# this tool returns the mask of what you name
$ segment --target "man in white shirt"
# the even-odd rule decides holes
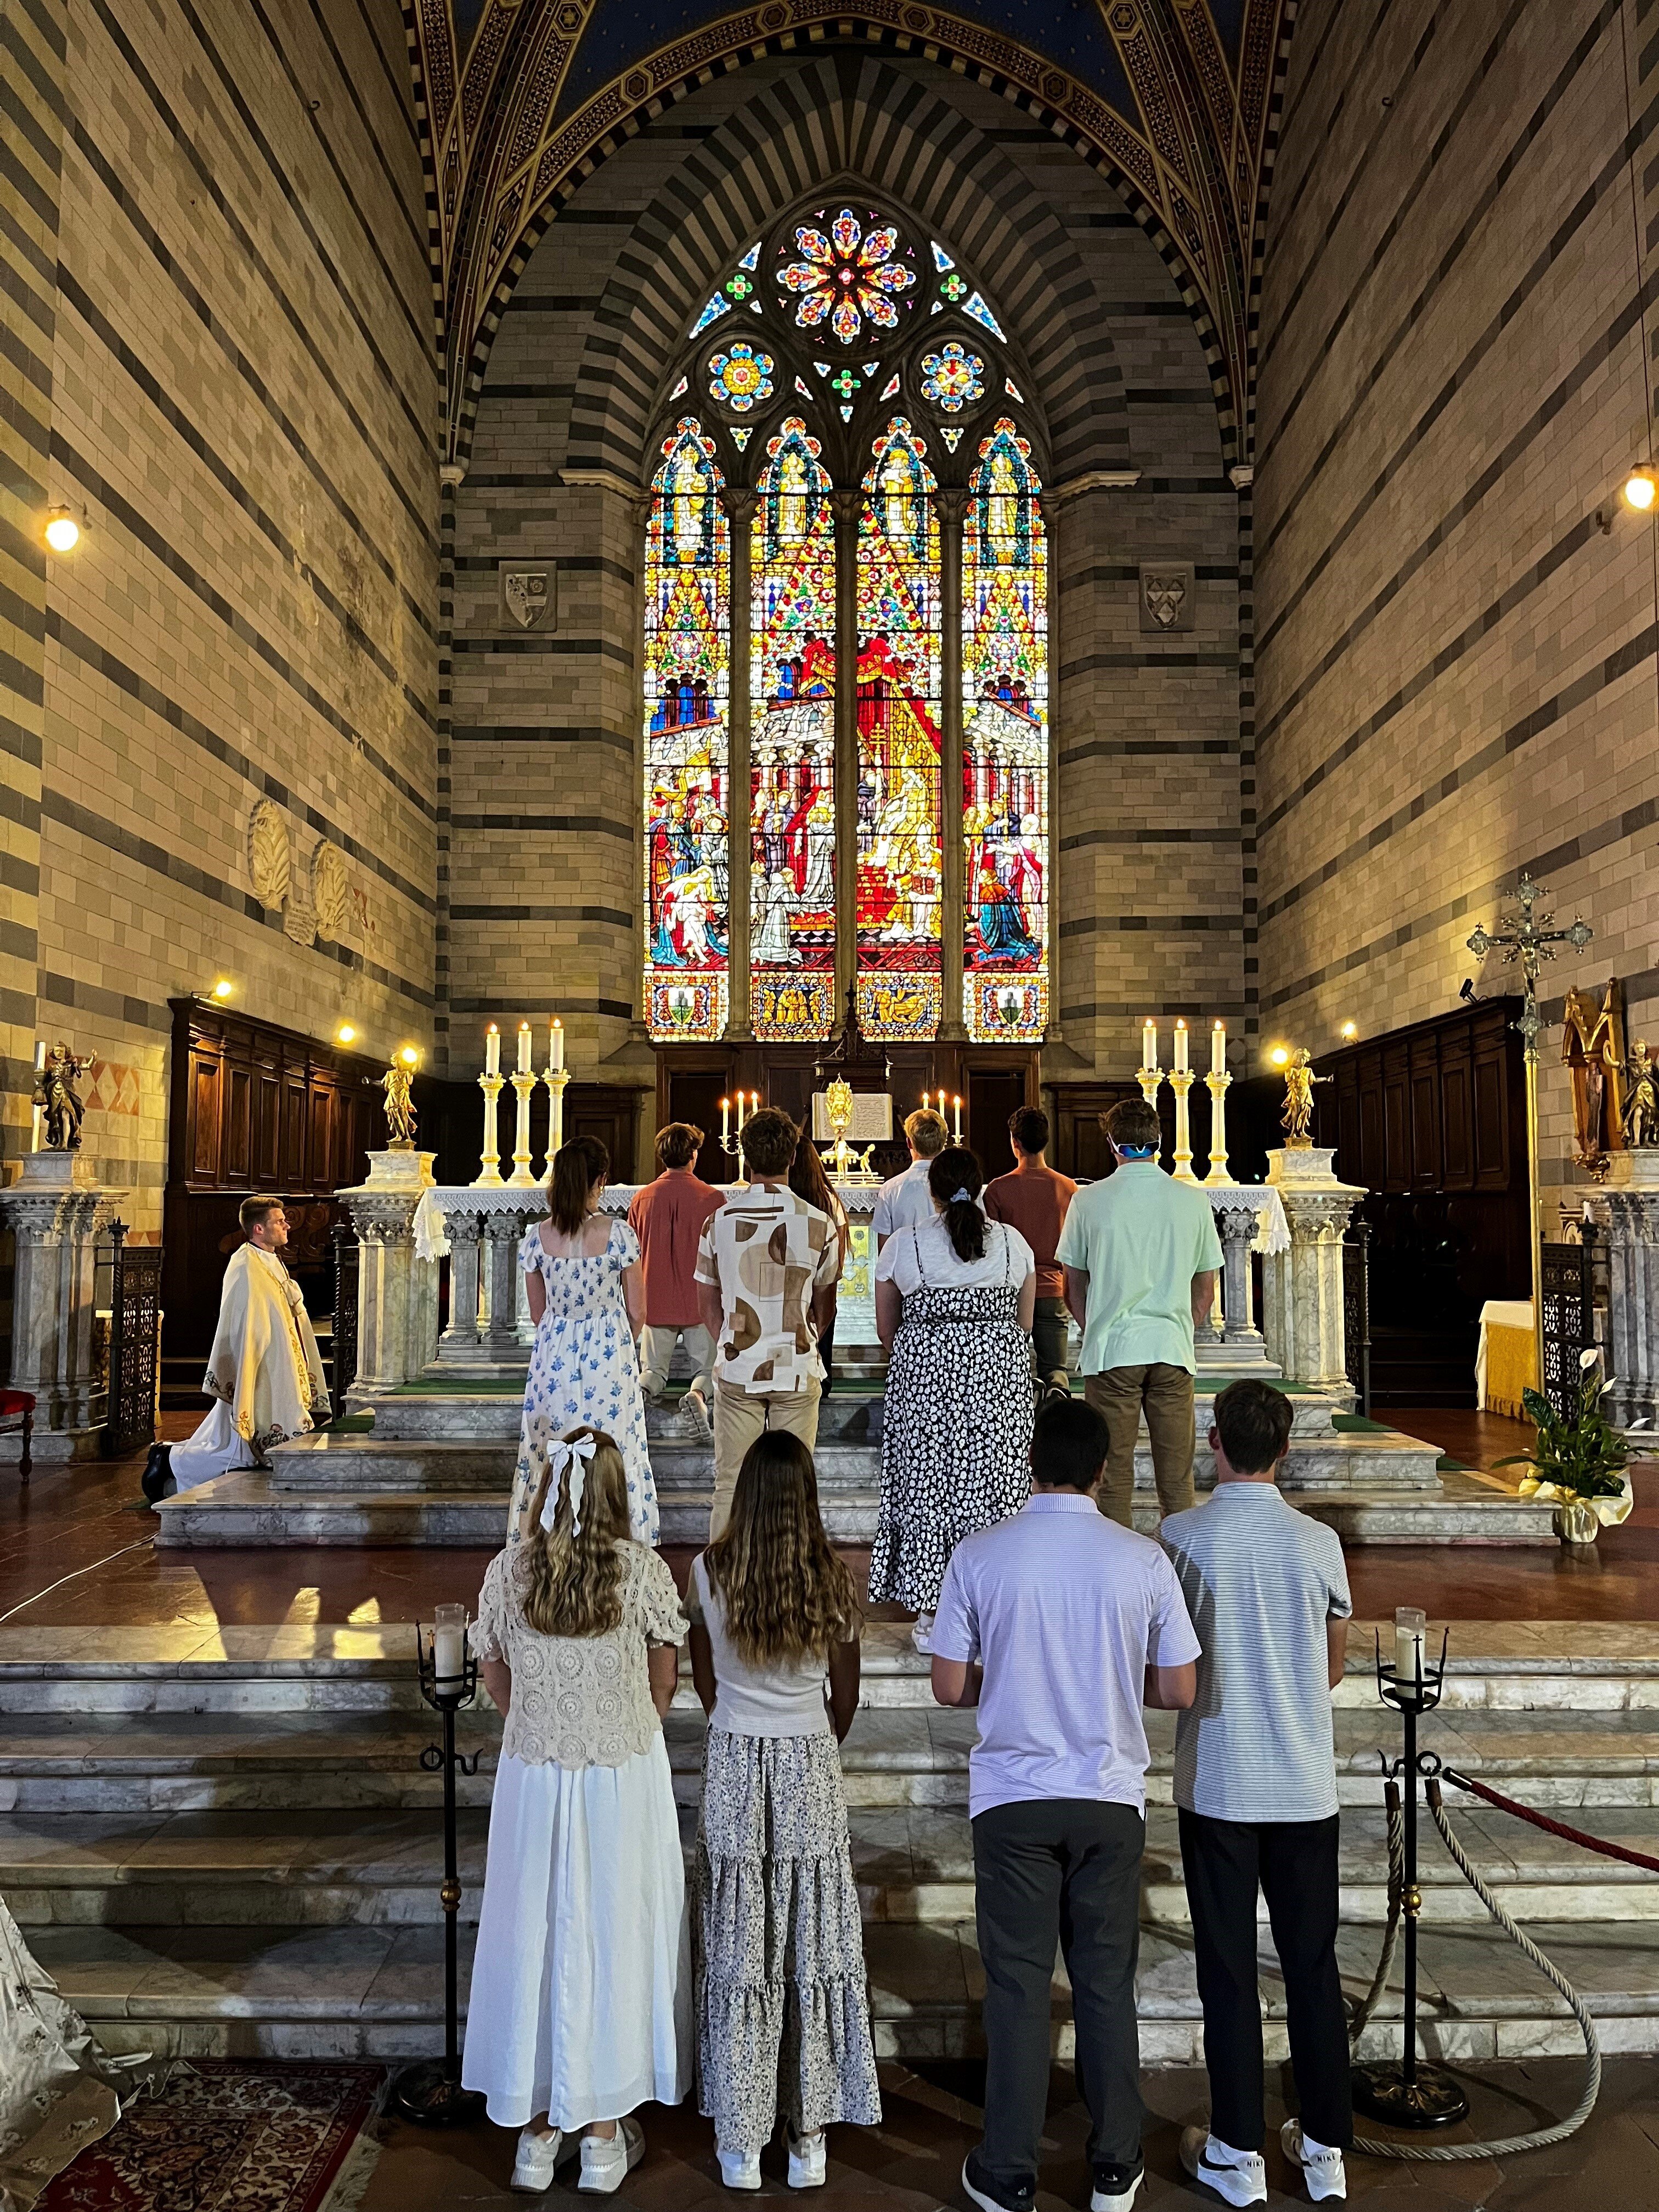
[[[932,1636],[932,1691],[940,1705],[978,1707],[979,1736],[969,1765],[978,1942],[987,1983],[981,2014],[988,2048],[984,2138],[963,2165],[963,2187],[982,2212],[1030,2212],[1034,2204],[1050,2063],[1051,1981],[1057,1944],[1062,1946],[1073,1991],[1079,2081],[1091,2115],[1091,2212],[1129,2212],[1142,2177],[1135,1980],[1147,1749],[1142,1705],[1182,1710],[1194,1699],[1200,1647],[1171,1563],[1158,1546],[1098,1512],[1093,1495],[1108,1454],[1105,1421],[1087,1403],[1055,1395],[1038,1413],[1031,1445],[1033,1495],[1019,1514],[958,1543],[946,1572]]]
[[[933,1159],[944,1150],[950,1138],[944,1114],[928,1107],[912,1111],[902,1124],[911,1161],[908,1168],[881,1186],[872,1213],[872,1224],[878,1255],[890,1236],[901,1228],[924,1224],[933,1218],[933,1203],[927,1180]]]
[[[787,1177],[800,1135],[793,1121],[776,1109],[761,1108],[745,1121],[739,1139],[750,1182],[732,1188],[703,1228],[694,1272],[702,1323],[717,1342],[714,1381],[714,1486],[709,1533],[711,1541],[724,1530],[739,1468],[749,1446],[768,1427],[786,1429],[815,1449],[823,1374],[816,1345],[827,1323],[840,1267],[839,1240],[833,1222],[789,1189]]]

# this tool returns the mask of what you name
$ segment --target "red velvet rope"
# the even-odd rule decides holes
[[[1448,1767],[1442,1771],[1442,1780],[1472,1794],[1493,1806],[1539,1828],[1591,1851],[1654,1873],[1659,1873],[1659,1858],[1587,1834],[1505,1796],[1486,1785]]]

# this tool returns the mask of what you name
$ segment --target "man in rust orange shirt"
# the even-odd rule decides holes
[[[988,1183],[982,1200],[987,1215],[1017,1230],[1030,1246],[1036,1262],[1036,1297],[1032,1337],[1037,1377],[1045,1389],[1069,1393],[1070,1382],[1066,1364],[1067,1316],[1063,1273],[1055,1258],[1060,1235],[1077,1187],[1072,1180],[1048,1167],[1045,1157],[1051,1133],[1048,1116],[1040,1109],[1024,1106],[1011,1115],[1008,1128],[1015,1169]]]
[[[683,1335],[695,1371],[683,1407],[687,1425],[699,1434],[713,1433],[710,1412],[714,1342],[701,1320],[694,1273],[702,1230],[724,1199],[724,1191],[702,1181],[695,1172],[695,1163],[704,1140],[703,1132],[690,1123],[674,1121],[658,1132],[655,1153],[662,1172],[634,1196],[628,1218],[641,1244],[647,1318],[641,1339],[641,1385],[648,1399],[662,1402],[675,1350]]]

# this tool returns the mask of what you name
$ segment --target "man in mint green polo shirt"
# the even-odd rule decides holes
[[[1195,1327],[1210,1315],[1222,1254],[1209,1203],[1200,1188],[1176,1182],[1158,1166],[1159,1127],[1156,1109],[1142,1098],[1121,1102],[1103,1119],[1117,1164],[1112,1176],[1079,1190],[1068,1210],[1055,1257],[1065,1272],[1066,1300],[1083,1332],[1081,1365],[1086,1399],[1106,1420],[1109,1449],[1098,1495],[1102,1511],[1125,1526],[1131,1525],[1136,1439],[1143,1410],[1151,1441],[1155,1480],[1163,1515],[1188,1510],[1194,1504]]]

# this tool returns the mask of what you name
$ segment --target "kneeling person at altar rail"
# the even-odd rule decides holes
[[[330,1418],[328,1388],[314,1333],[298,1286],[280,1256],[289,1240],[289,1223],[281,1199],[255,1195],[242,1201],[238,1219],[248,1241],[232,1255],[224,1277],[219,1318],[203,1387],[215,1405],[192,1437],[170,1449],[158,1447],[145,1476],[146,1494],[161,1494],[168,1472],[178,1490],[190,1489],[227,1472],[263,1464],[266,1447],[306,1431]]]

